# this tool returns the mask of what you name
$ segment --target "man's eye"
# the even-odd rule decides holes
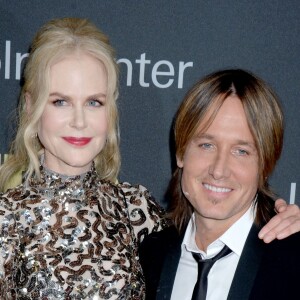
[[[249,152],[243,149],[238,149],[234,152],[237,152],[235,153],[241,156],[244,156],[249,154]]]
[[[204,143],[200,144],[200,147],[204,149],[210,149],[214,146],[212,144],[208,143]]]

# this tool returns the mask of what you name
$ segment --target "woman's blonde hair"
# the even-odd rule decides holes
[[[39,155],[43,148],[37,137],[38,124],[49,96],[50,69],[52,65],[65,56],[77,51],[89,54],[93,57],[102,62],[106,69],[108,86],[107,87],[107,101],[108,131],[106,144],[102,150],[95,159],[95,164],[97,171],[102,179],[116,181],[120,166],[119,137],[118,112],[116,102],[118,95],[118,67],[115,60],[115,53],[109,42],[108,37],[97,28],[96,26],[86,19],[74,18],[53,19],[40,28],[32,42],[28,60],[24,72],[24,84],[21,91],[18,110],[19,121],[17,133],[10,150],[9,157],[0,169],[0,190],[4,191],[15,174],[22,170],[26,171],[25,176],[25,180],[34,174],[38,178],[40,177],[39,166]],[[29,94],[31,101],[30,108],[30,114],[26,108],[26,98]]]

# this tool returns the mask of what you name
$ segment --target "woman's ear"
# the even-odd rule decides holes
[[[177,165],[179,168],[183,168],[183,159],[180,159],[176,154],[176,159]]]
[[[31,96],[29,92],[25,92],[25,108],[28,115],[32,114],[31,113],[32,104],[32,100]]]

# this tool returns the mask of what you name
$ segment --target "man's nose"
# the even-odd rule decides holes
[[[229,177],[230,173],[230,154],[226,153],[226,151],[218,151],[215,155],[209,168],[209,174],[216,180],[218,180]]]

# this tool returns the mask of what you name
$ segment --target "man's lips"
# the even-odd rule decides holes
[[[73,145],[79,146],[83,146],[89,143],[92,139],[93,138],[87,137],[63,137],[64,140],[69,143]]]

